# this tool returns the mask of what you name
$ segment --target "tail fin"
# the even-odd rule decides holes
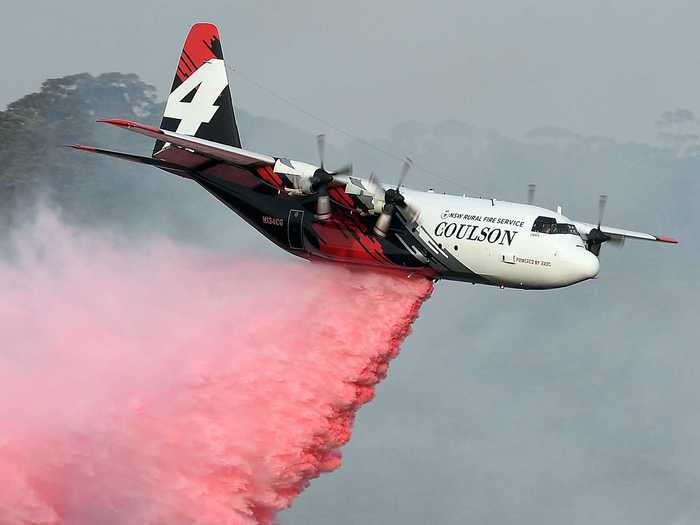
[[[235,119],[229,84],[218,29],[214,24],[195,24],[191,28],[184,45],[170,93],[166,105],[161,125],[162,129],[241,148],[241,143]],[[161,141],[157,141],[153,152],[154,156],[162,150],[165,144]]]

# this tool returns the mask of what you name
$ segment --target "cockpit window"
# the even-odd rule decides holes
[[[532,232],[547,233],[547,234],[552,233],[552,228],[556,226],[556,219],[548,217],[543,217],[541,216],[536,219],[532,228]]]
[[[566,234],[579,235],[575,226],[571,224],[557,223],[555,218],[541,216],[537,218],[533,225],[532,230],[534,232],[549,234]]]
[[[578,235],[578,232],[575,226],[571,224],[555,224],[554,231],[551,233],[562,234],[567,234]]]

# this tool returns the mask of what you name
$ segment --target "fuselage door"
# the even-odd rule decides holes
[[[304,249],[303,224],[304,210],[290,210],[288,221],[288,237],[290,248],[300,250]]]

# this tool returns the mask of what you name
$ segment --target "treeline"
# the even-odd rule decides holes
[[[112,116],[133,119],[148,123],[157,123],[163,105],[156,98],[155,89],[132,74],[110,73],[94,76],[84,73],[45,81],[38,92],[30,94],[10,104],[5,111],[0,112],[0,207],[6,222],[19,210],[31,205],[39,196],[78,218],[89,219],[106,214],[130,200],[130,192],[138,191],[136,187],[129,188],[128,180],[121,182],[118,195],[114,193],[115,178],[106,173],[120,168],[90,155],[81,155],[62,146],[77,143],[104,145],[117,148],[144,149],[144,143],[124,134],[114,133],[94,124],[97,117]]]

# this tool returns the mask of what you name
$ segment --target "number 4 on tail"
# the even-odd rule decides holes
[[[194,136],[202,124],[210,122],[219,108],[215,103],[228,84],[224,60],[213,59],[206,62],[173,91],[168,98],[165,111],[163,116],[180,120],[176,133]],[[195,88],[194,96],[187,101]]]

